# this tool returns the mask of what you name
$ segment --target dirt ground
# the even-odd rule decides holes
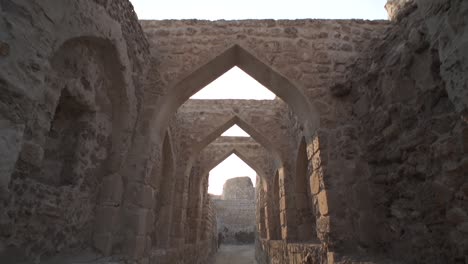
[[[252,245],[221,245],[221,246],[214,258],[213,264],[256,264],[255,257],[255,247],[252,243]]]

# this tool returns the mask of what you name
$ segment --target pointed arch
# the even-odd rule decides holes
[[[209,175],[209,172],[233,154],[237,155],[241,160],[254,170],[261,179],[266,179],[267,176],[263,170],[262,170],[256,165],[247,158],[245,154],[242,153],[242,151],[236,149],[236,147],[232,147],[226,154],[217,159],[213,162],[203,171],[201,175]]]
[[[263,147],[269,151],[273,156],[277,165],[277,166],[281,166],[282,162],[281,156],[278,150],[274,148],[272,143],[267,139],[259,132],[249,124],[241,118],[239,116],[235,115],[223,124],[213,131],[207,136],[199,142],[195,143],[192,149],[192,153],[198,153],[204,149],[208,145],[222,135],[222,133],[234,125],[237,125],[247,133],[257,142]],[[194,157],[191,157],[191,158],[193,162]]]
[[[194,94],[223,74],[233,67],[237,66],[271,91],[288,104],[303,123],[304,127],[304,133],[310,138],[319,126],[319,118],[318,113],[300,88],[271,67],[237,44],[235,44],[200,67],[196,69],[168,87],[169,93],[161,99],[161,106],[157,110],[155,117],[155,121],[158,125],[152,129],[164,129],[172,116],[182,104],[190,98]]]

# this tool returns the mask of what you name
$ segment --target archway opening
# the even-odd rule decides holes
[[[250,135],[241,128],[236,124],[235,124],[224,132],[221,136],[226,137],[250,137]]]
[[[225,99],[254,100],[273,100],[277,96],[260,83],[235,65],[229,70],[212,82],[207,85],[202,89],[190,97],[190,99],[220,100]]]
[[[236,66],[249,75],[273,93],[287,104],[302,124],[303,132],[308,138],[312,138],[316,130],[319,126],[320,120],[318,112],[305,95],[303,89],[298,87],[287,78],[279,73],[270,66],[237,44],[232,46],[203,65],[191,72],[183,76],[177,81],[169,85],[166,90],[171,91],[161,99],[162,104],[156,110],[155,108],[153,123],[159,125],[149,127],[156,132],[150,134],[161,138],[162,133],[161,129],[165,129],[173,116],[181,106],[195,94],[224,74],[232,68]]]
[[[217,228],[219,243],[228,244],[254,244],[256,233],[256,190],[255,185],[258,173],[234,153],[233,153],[210,171],[209,178],[210,184],[208,190],[212,192],[210,196],[214,203],[216,215]]]
[[[254,188],[255,186],[255,178],[257,174],[254,169],[253,169],[240,158],[236,154],[232,154],[209,172],[208,194],[221,195],[223,194],[223,187],[227,180],[238,177],[243,176],[249,177],[253,183]]]

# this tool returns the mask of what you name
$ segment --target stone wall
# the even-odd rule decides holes
[[[320,166],[344,156],[357,158],[348,163],[359,163],[359,156],[353,149],[356,144],[350,136],[327,150],[328,141],[345,134],[348,128],[337,124],[347,121],[349,116],[349,105],[342,104],[333,94],[346,94],[347,90],[336,84],[347,79],[349,68],[356,60],[367,55],[369,50],[367,45],[383,36],[383,31],[388,27],[388,23],[383,21],[345,21],[309,20],[281,21],[266,20],[262,21],[228,21],[215,23],[206,21],[142,21],[142,26],[149,39],[151,52],[160,59],[160,72],[168,95],[178,89],[186,89],[168,97],[168,100],[181,101],[201,87],[195,86],[203,77],[197,78],[196,72],[205,78],[209,78],[236,64],[258,79],[264,78],[263,82],[272,84],[271,88],[291,107],[294,115],[300,117],[297,128],[300,133],[291,133],[289,125],[296,122],[289,122],[287,126],[288,138],[298,143],[288,143],[286,148],[279,148],[285,152],[279,183],[281,191],[282,237],[292,240],[312,240],[313,232],[308,220],[317,213],[320,220],[317,225],[320,229],[320,238],[328,243],[330,228],[330,214],[344,222],[349,222],[350,217],[339,212],[340,208],[328,210],[326,187],[344,181],[339,177],[331,175],[331,170],[322,170]],[[301,179],[294,176],[297,164],[295,158],[300,156],[292,153],[303,137],[310,151],[306,168]],[[287,78],[296,88],[295,92],[289,84],[278,87],[258,69],[251,66],[256,63],[264,63],[271,72]],[[314,184],[319,187],[314,191],[313,206],[306,197],[311,196],[307,187],[300,191],[302,198],[295,197],[296,189],[306,185],[313,170],[317,171]],[[345,199],[344,209],[358,206],[349,199]],[[311,212],[306,209],[314,206],[318,209],[320,203],[322,210]],[[297,229],[309,230],[307,237],[298,237],[303,233]],[[348,240],[352,241],[358,235],[350,231]],[[313,125],[320,121],[320,130]],[[301,101],[305,97],[312,105]],[[319,144],[313,145],[314,136]],[[270,129],[267,134],[275,131]]]
[[[238,178],[229,179],[226,181],[223,187],[222,200],[254,200],[255,194],[255,188],[253,187],[251,179],[248,177],[236,177]]]
[[[237,177],[226,181],[223,187],[223,193],[220,199],[214,200],[216,209],[218,228],[218,233],[223,234],[223,243],[232,244],[253,244],[255,240],[255,189],[250,178],[248,177]]]
[[[147,40],[137,31],[124,29],[132,28],[141,30],[134,16],[123,15],[121,4],[113,4],[103,7],[90,1],[2,1],[0,11],[1,45],[0,66],[0,159],[0,191],[2,199],[0,206],[0,255],[3,261],[10,262],[27,257],[44,260],[58,252],[74,249],[78,251],[94,247],[93,234],[103,234],[102,224],[117,229],[120,223],[99,223],[99,215],[106,207],[119,208],[121,203],[119,192],[122,182],[118,174],[130,145],[139,108],[138,94],[142,94],[142,78],[148,65],[144,58],[148,56]],[[133,13],[128,1],[119,1],[126,3],[127,12]],[[106,188],[114,188],[113,193],[106,192]]]
[[[283,263],[300,264],[304,263],[311,264],[318,264],[335,263],[330,258],[330,262],[327,258],[327,254],[323,247],[317,244],[297,243],[288,243],[284,241],[276,240],[269,240],[261,239],[256,241],[256,260],[258,264],[278,263]]]
[[[468,10],[466,4],[447,1],[411,1],[399,13],[395,26],[388,32],[386,40],[377,44],[368,69],[361,69],[369,74],[355,80],[352,85],[355,89],[349,98],[354,104],[352,111],[357,124],[363,151],[370,168],[368,182],[352,187],[358,199],[372,199],[376,204],[374,237],[365,238],[363,245],[385,255],[398,256],[398,260],[407,263],[464,263],[468,252],[465,226],[467,225],[466,182],[466,137],[467,123],[463,119],[466,100],[465,88],[455,83],[460,82],[459,67],[464,67],[463,56],[467,56],[467,50],[456,58],[447,55],[447,45],[453,45],[450,52],[460,52],[460,46],[451,42],[443,45],[442,32],[438,37],[432,34],[444,26],[442,16],[452,16],[452,24],[457,25],[467,20],[454,14]],[[370,197],[360,195],[361,189],[371,189]],[[371,224],[357,221],[356,225],[369,229]],[[447,70],[455,62],[458,66]],[[463,38],[461,30],[457,37]],[[351,74],[357,76],[358,72]]]
[[[461,0],[390,0],[387,6],[392,22],[349,20],[141,21],[140,27],[129,1],[86,0],[0,1],[0,228],[0,263],[66,261],[146,263],[204,263],[215,249],[216,227],[212,201],[207,194],[207,170],[218,161],[217,156],[237,151],[254,165],[259,175],[256,195],[257,243],[257,258],[260,263],[392,263],[467,263],[467,218],[468,88],[468,2]],[[280,99],[268,102],[210,101],[184,102],[204,85],[236,64],[277,94]],[[245,127],[257,143],[235,139],[215,140],[223,130],[236,123]]]

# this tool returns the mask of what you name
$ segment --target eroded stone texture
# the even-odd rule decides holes
[[[88,1],[3,1],[1,10],[2,14],[0,26],[2,30],[2,48],[8,46],[8,54],[2,56],[0,68],[1,98],[0,106],[2,119],[7,119],[5,131],[15,131],[5,148],[1,148],[2,155],[8,155],[9,159],[2,159],[2,173],[14,167],[12,175],[2,175],[2,184],[9,183],[9,195],[1,206],[1,240],[6,254],[12,250],[18,256],[29,256],[44,259],[67,248],[92,248],[94,243],[92,237],[98,226],[95,221],[101,204],[99,200],[102,179],[120,170],[130,144],[139,105],[135,85],[141,82],[131,73],[145,67],[145,62],[134,54],[148,52],[144,38],[130,45],[130,40],[139,35],[129,31],[123,32],[122,26],[130,24],[139,27],[134,18],[116,21],[108,14],[116,11],[120,4],[107,9]],[[120,196],[113,208],[121,206]],[[117,230],[119,223],[113,223],[112,228]],[[131,46],[132,53],[127,52],[127,46]],[[10,135],[2,132],[2,138]]]
[[[352,20],[138,21],[129,1],[86,0],[0,1],[0,263],[32,262],[149,263],[205,263],[216,250],[217,228],[213,201],[207,193],[209,170],[232,153],[239,155],[257,171],[255,222],[257,261],[262,263],[467,263],[468,190],[467,179],[468,132],[467,123],[467,34],[468,2],[459,0],[392,0],[386,5],[391,21],[368,21]],[[236,64],[274,92],[280,97],[271,101],[185,101],[206,84]],[[253,138],[218,138],[223,131],[236,123]]]

